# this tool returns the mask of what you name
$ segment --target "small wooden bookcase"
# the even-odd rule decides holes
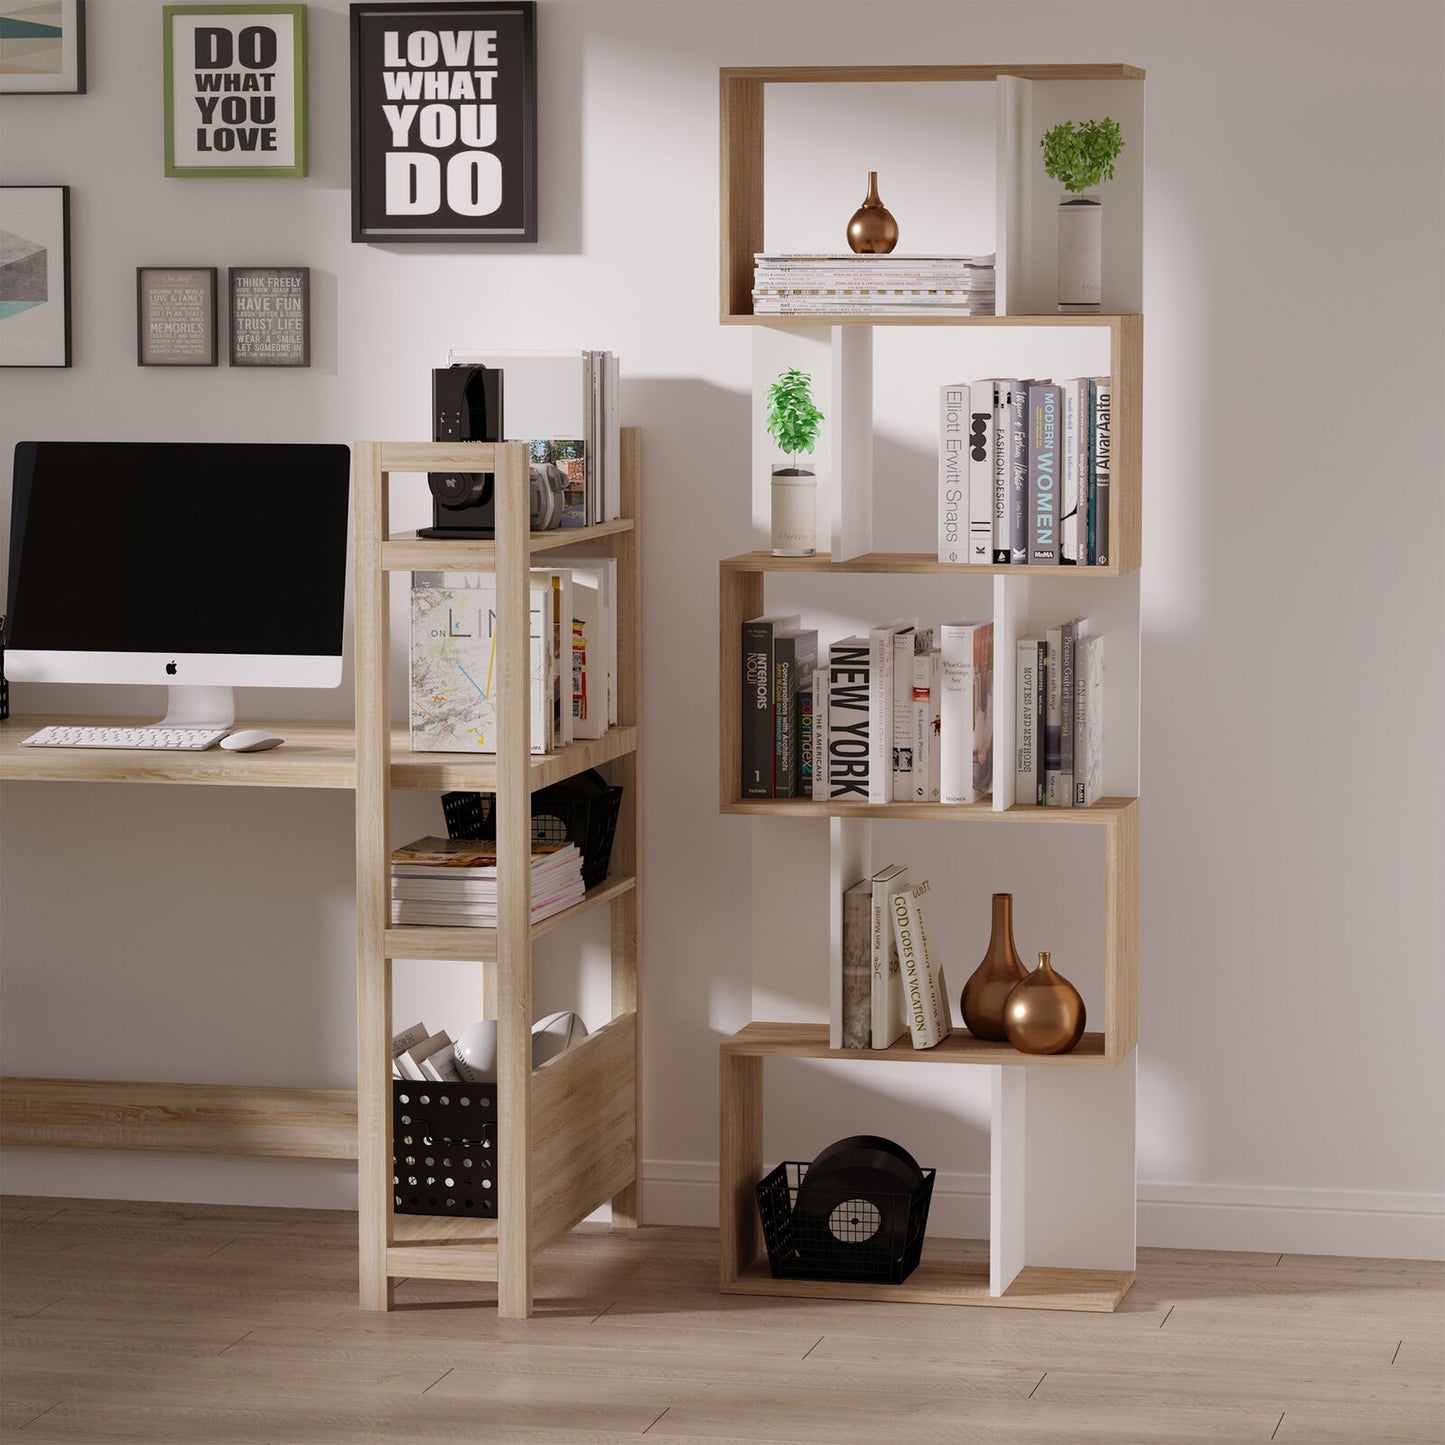
[[[501,1316],[525,1318],[533,1309],[532,1260],[540,1249],[610,1200],[615,1226],[637,1226],[640,1209],[638,1129],[639,1028],[638,870],[640,677],[639,493],[640,442],[636,429],[622,429],[622,519],[580,529],[528,532],[528,452],[524,443],[454,445],[366,443],[356,444],[356,769],[360,1295],[363,1309],[390,1309],[395,1279],[406,1277],[496,1281]],[[397,958],[472,962],[481,969],[479,1012],[498,1021],[498,1218],[474,1220],[393,1213],[391,964]],[[488,569],[496,572],[499,750],[495,756],[408,753],[405,733],[390,726],[390,574],[418,569]],[[529,568],[540,554],[564,566],[570,549],[605,550],[618,559],[618,724],[604,736],[537,757],[529,753]],[[499,865],[498,928],[390,926],[390,792],[394,786],[495,793]],[[624,791],[608,877],[573,908],[532,926],[529,898],[531,794],[541,787],[604,764]],[[532,941],[603,905],[611,911],[611,1019],[576,1046],[535,1070],[531,1067]],[[496,541],[452,541],[390,534],[388,478],[446,468],[496,473]]]

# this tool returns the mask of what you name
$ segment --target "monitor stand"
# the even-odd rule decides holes
[[[204,728],[229,729],[235,721],[235,702],[233,688],[225,686],[169,685],[168,690],[168,707],[164,719],[154,726],[177,728]]]

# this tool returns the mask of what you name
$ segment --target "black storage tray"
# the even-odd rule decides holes
[[[901,1284],[919,1264],[936,1170],[924,1169],[922,1183],[910,1194],[876,1194],[850,1203],[860,1207],[831,1220],[811,1219],[797,1213],[798,1187],[810,1166],[802,1161],[783,1161],[755,1187],[771,1272],[774,1278]]]
[[[497,1090],[495,1084],[440,1083],[393,1080],[393,1132],[394,1212],[401,1214],[495,1218],[497,1214]]]

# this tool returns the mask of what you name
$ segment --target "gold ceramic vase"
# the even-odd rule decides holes
[[[853,215],[847,227],[847,237],[852,252],[867,254],[883,254],[891,252],[898,242],[899,230],[894,217],[881,203],[878,193],[876,172],[868,172],[868,193],[863,204]]]
[[[1013,989],[1008,998],[1004,1014],[1007,1039],[1018,1050],[1032,1054],[1053,1054],[1071,1051],[1079,1042],[1085,1030],[1086,1012],[1082,998],[1073,985],[1052,969],[1049,952],[1039,952],[1039,967]]]
[[[960,1004],[965,1025],[976,1038],[1002,1042],[1007,1040],[1004,1017],[1005,1005],[1012,991],[1028,976],[1016,949],[1012,933],[1012,894],[995,892],[992,896],[992,931],[987,951],[982,961],[963,987]]]

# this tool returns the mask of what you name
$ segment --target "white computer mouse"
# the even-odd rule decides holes
[[[282,744],[285,739],[258,729],[249,729],[232,733],[221,740],[219,746],[229,751],[248,752],[262,751],[274,748]]]

